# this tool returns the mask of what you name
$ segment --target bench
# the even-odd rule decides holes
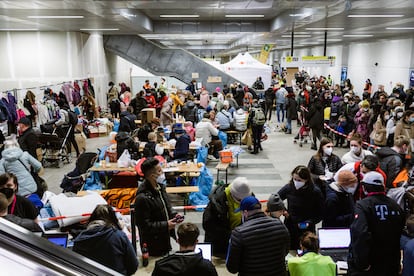
[[[224,131],[227,135],[231,134],[235,134],[238,135],[239,141],[239,145],[242,145],[242,141],[241,143],[242,137],[245,131],[231,130],[226,130],[228,131]]]
[[[217,184],[219,180],[219,175],[220,171],[225,171],[225,180],[226,180],[225,184],[227,184],[228,178],[228,168],[230,167],[230,163],[226,163],[220,162],[220,164],[219,162],[215,168],[216,170],[217,168]]]
[[[183,206],[187,206],[188,202],[188,197],[190,193],[199,191],[199,187],[197,186],[178,186],[176,187],[166,187],[166,192],[169,194],[185,194],[184,197],[183,202]],[[184,214],[186,214],[186,210],[184,207]]]

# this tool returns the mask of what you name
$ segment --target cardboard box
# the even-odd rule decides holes
[[[141,122],[143,125],[147,123],[151,122],[152,119],[156,117],[156,109],[154,108],[143,108],[141,112]]]
[[[86,135],[82,132],[80,133],[75,133],[75,139],[77,143],[79,151],[81,152],[85,152],[86,150]],[[75,152],[73,145],[72,146],[72,152]]]

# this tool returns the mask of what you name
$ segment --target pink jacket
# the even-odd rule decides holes
[[[209,94],[207,90],[203,90],[200,96],[200,106],[204,108],[205,109],[207,108],[209,104],[210,98]]]

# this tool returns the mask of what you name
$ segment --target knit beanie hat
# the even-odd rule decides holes
[[[357,178],[351,171],[347,170],[343,170],[338,173],[338,178],[337,183],[342,186],[346,186],[357,183]]]
[[[268,200],[267,204],[267,208],[268,212],[271,212],[284,210],[286,209],[284,204],[282,200],[280,198],[278,194],[271,194]]]
[[[247,178],[243,177],[237,177],[232,183],[230,186],[230,192],[233,198],[239,201],[240,201],[246,197],[251,195],[251,190],[248,184]]]

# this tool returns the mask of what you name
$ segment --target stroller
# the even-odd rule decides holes
[[[41,132],[38,136],[40,148],[42,149],[42,166],[47,167],[51,165],[55,165],[58,169],[60,166],[60,161],[68,163],[72,162],[68,147],[71,146],[68,142],[68,137],[72,127],[71,125],[54,128],[52,123],[48,123],[40,126]]]
[[[98,153],[89,152],[85,152],[80,155],[77,160],[74,170],[65,175],[60,185],[64,192],[71,192],[76,193],[83,188],[84,182],[88,175],[88,170],[93,166],[96,161],[98,157]]]
[[[302,147],[303,145],[303,143],[308,143],[308,137],[310,141],[310,128],[306,119],[306,110],[301,108],[301,115],[298,119],[300,122],[300,126],[298,134],[295,136],[294,141],[295,144],[298,143],[298,139],[299,141],[299,146]]]

